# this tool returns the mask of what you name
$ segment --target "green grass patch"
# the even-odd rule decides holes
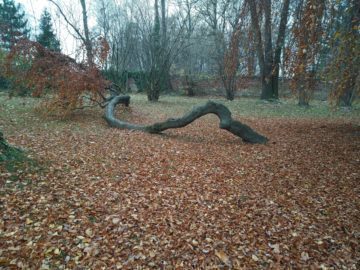
[[[360,104],[356,103],[352,108],[332,108],[327,102],[315,100],[311,102],[310,106],[306,107],[301,107],[297,105],[297,100],[293,99],[284,99],[272,102],[251,98],[239,98],[232,101],[228,101],[223,98],[215,97],[197,97],[167,96],[161,96],[159,102],[154,103],[148,102],[145,95],[138,95],[131,95],[131,102],[130,106],[138,108],[145,114],[158,112],[170,116],[174,116],[182,114],[188,111],[194,106],[204,104],[208,100],[212,100],[223,104],[229,108],[234,115],[249,117],[274,118],[348,118],[360,118]]]
[[[136,111],[130,112],[125,111],[124,113],[137,117],[144,116],[150,121],[171,117],[178,117],[189,111],[194,106],[203,104],[209,100],[212,100],[223,104],[228,107],[235,117],[274,118],[284,118],[323,119],[327,118],[334,119],[347,119],[356,121],[360,120],[360,103],[355,103],[352,108],[331,107],[326,101],[321,101],[317,100],[311,101],[310,106],[306,107],[297,106],[297,99],[283,99],[273,102],[265,101],[255,98],[238,98],[233,101],[228,101],[221,97],[190,97],[167,95],[161,96],[159,102],[149,102],[145,94],[132,94],[130,107]],[[61,120],[52,119],[41,116],[34,110],[42,99],[27,97],[13,97],[10,100],[6,94],[0,92],[0,129],[5,130],[5,124],[7,134],[13,135],[13,131],[20,129],[33,130],[45,129],[47,130],[60,129],[71,126],[76,130],[80,122],[77,120],[82,119],[82,122],[88,121],[90,123],[94,121],[101,121],[101,117],[104,111],[99,108],[90,108],[82,111],[78,111],[73,119]]]

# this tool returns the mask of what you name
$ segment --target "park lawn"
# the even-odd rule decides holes
[[[25,149],[31,159],[37,160],[32,167],[9,171],[0,163],[0,269],[225,269],[278,269],[289,268],[358,269],[360,265],[360,197],[359,173],[360,161],[360,115],[359,104],[350,110],[331,110],[322,102],[314,102],[310,108],[298,108],[294,100],[285,100],[278,103],[270,103],[252,99],[239,99],[229,103],[220,99],[233,113],[233,117],[247,124],[270,139],[268,145],[249,145],[225,131],[219,129],[217,118],[211,115],[203,117],[185,128],[167,131],[159,135],[109,128],[102,118],[102,109],[89,109],[77,113],[70,119],[60,121],[41,116],[33,109],[40,100],[29,98],[7,98],[3,93],[0,97],[0,129],[11,143]],[[144,95],[134,95],[129,109],[120,108],[117,116],[131,122],[148,123],[182,115],[194,105],[206,102],[207,98],[163,97],[159,103],[148,103]]]

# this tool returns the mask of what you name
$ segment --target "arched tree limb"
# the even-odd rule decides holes
[[[137,125],[122,121],[114,117],[114,112],[116,105],[121,104],[129,105],[130,101],[130,96],[119,95],[113,98],[107,105],[104,118],[110,126],[123,129],[137,130],[152,133],[160,133],[165,130],[173,128],[179,128],[184,127],[199,118],[210,113],[217,115],[220,120],[219,128],[226,130],[243,139],[244,142],[264,144],[269,140],[264,136],[259,134],[246,125],[232,119],[231,113],[227,107],[222,104],[210,101],[203,105],[195,107],[188,113],[181,117],[175,119],[171,118],[163,122],[156,123],[151,125]]]

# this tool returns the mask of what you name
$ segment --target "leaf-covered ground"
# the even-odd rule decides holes
[[[251,100],[247,110],[243,110],[244,101],[235,101],[230,106],[236,117],[270,138],[268,145],[247,145],[231,134],[218,129],[216,116],[207,116],[182,129],[168,131],[162,135],[152,135],[109,128],[101,117],[101,111],[91,110],[76,115],[71,121],[61,122],[39,117],[31,109],[34,102],[31,98],[10,100],[0,97],[0,128],[11,143],[27,149],[29,155],[38,161],[29,168],[21,168],[17,171],[9,172],[0,164],[0,269],[274,269],[360,269],[360,187],[359,182],[360,154],[360,119],[358,110],[351,112],[334,112],[315,109],[304,110],[288,104],[267,104]],[[148,104],[143,97],[136,97],[130,110],[120,110],[119,116],[130,121],[149,122],[171,116],[179,116],[193,104],[203,100],[193,99],[168,98],[158,104]],[[285,110],[295,114],[278,117]]]

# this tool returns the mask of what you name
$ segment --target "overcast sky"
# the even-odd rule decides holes
[[[60,40],[61,44],[62,51],[67,54],[73,57],[77,57],[76,53],[76,49],[79,45],[70,32],[70,29],[60,15],[57,9],[53,4],[46,0],[15,0],[15,2],[20,3],[23,7],[28,19],[32,32],[38,33],[39,22],[40,20],[41,14],[45,8],[49,11],[52,17],[53,26],[56,33]],[[64,9],[64,13],[71,9],[74,18],[68,18],[72,21],[81,21],[81,16],[80,4],[78,0],[60,0],[58,1]],[[89,15],[89,25],[90,27],[95,25],[95,20],[88,11]],[[92,1],[86,1],[91,4]]]

